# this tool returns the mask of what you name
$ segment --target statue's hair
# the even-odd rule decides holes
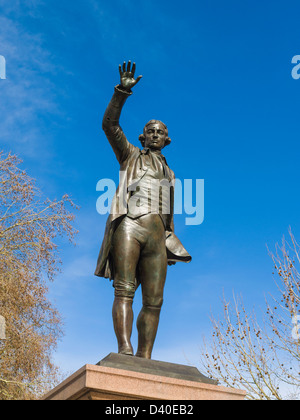
[[[144,147],[145,138],[145,134],[147,127],[151,124],[159,123],[160,124],[164,127],[166,134],[167,137],[165,142],[165,146],[169,145],[171,143],[171,139],[168,136],[168,129],[166,125],[161,121],[160,120],[156,120],[152,119],[146,124],[143,130],[143,134],[140,135],[139,138],[140,141],[143,147]]]

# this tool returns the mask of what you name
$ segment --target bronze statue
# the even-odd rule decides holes
[[[163,293],[168,264],[174,264],[178,261],[188,262],[192,259],[174,233],[173,218],[174,194],[174,175],[160,151],[171,143],[166,125],[160,121],[152,120],[148,122],[139,138],[143,148],[141,149],[129,143],[119,124],[120,113],[126,100],[132,93],[131,88],[137,84],[142,77],[134,78],[136,65],[129,62],[119,66],[120,76],[120,84],[116,86],[114,94],[106,110],[103,120],[103,129],[120,164],[120,170],[123,175],[113,200],[110,214],[107,221],[104,238],[98,259],[95,275],[113,280],[115,295],[112,312],[114,328],[118,343],[118,353],[133,355],[133,349],[130,341],[133,321],[132,302],[137,288],[141,283],[143,306],[137,320],[138,338],[138,347],[136,356],[150,359],[154,342],[156,336],[163,299]],[[152,194],[154,188],[159,183],[160,187],[159,194]],[[164,181],[169,188],[160,188]]]

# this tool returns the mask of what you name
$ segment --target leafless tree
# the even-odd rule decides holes
[[[233,297],[233,301],[228,301],[223,297],[223,317],[219,319],[211,318],[213,329],[212,336],[209,341],[205,340],[201,355],[202,364],[210,376],[218,379],[221,384],[247,390],[247,399],[264,399],[268,400],[299,399],[300,395],[300,315],[299,311],[300,297],[300,249],[290,229],[289,232],[289,240],[283,238],[281,246],[277,245],[274,253],[269,252],[274,264],[274,280],[276,285],[273,292],[266,299],[264,308],[261,314],[253,310],[249,312],[246,308],[241,297]]]

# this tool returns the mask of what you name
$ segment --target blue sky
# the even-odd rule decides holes
[[[179,1],[90,0],[0,1],[0,54],[6,58],[6,80],[0,80],[2,108],[0,116],[0,149],[18,154],[24,161],[23,165],[48,198],[57,198],[68,192],[80,207],[75,224],[79,231],[76,248],[61,242],[62,272],[50,287],[50,296],[56,303],[65,321],[65,335],[55,355],[56,362],[64,371],[73,372],[86,363],[95,363],[117,349],[111,318],[113,290],[109,282],[93,275],[106,220],[96,212],[97,182],[102,178],[118,179],[118,164],[101,128],[102,116],[119,78],[118,64],[129,59],[137,63],[137,74],[144,75],[123,109],[121,124],[129,140],[136,145],[145,123],[153,117],[167,123],[172,143],[164,152],[170,166],[179,179],[205,179],[205,220],[200,226],[185,226],[183,214],[175,217],[176,232],[193,257],[191,264],[179,264],[169,268],[160,325],[152,358],[172,362],[197,364],[203,334],[209,336],[211,311],[216,317],[222,310],[220,299],[223,293],[230,298],[233,292],[242,295],[248,308],[263,306],[265,294],[273,291],[272,264],[265,245],[272,248],[291,227],[296,238],[300,238],[299,211],[299,113],[300,81],[291,77],[293,56],[300,54],[299,1],[260,2],[231,0]],[[135,306],[135,320],[142,301],[138,290]],[[137,337],[134,330],[133,343],[136,348]]]

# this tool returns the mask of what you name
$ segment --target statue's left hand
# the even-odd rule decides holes
[[[135,80],[134,75],[136,66],[134,62],[131,69],[131,61],[128,61],[127,68],[126,67],[126,62],[123,63],[123,67],[119,66],[120,77],[121,85],[125,90],[130,91],[132,87],[136,85],[142,77],[143,76],[138,76]]]

